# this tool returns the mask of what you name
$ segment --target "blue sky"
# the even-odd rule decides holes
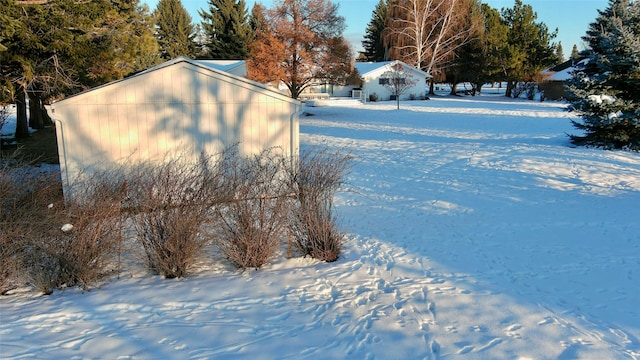
[[[532,6],[534,11],[538,14],[538,21],[544,22],[552,32],[558,27],[558,36],[554,42],[561,42],[565,53],[565,57],[568,57],[575,43],[581,51],[585,47],[581,39],[587,29],[589,24],[595,20],[598,14],[597,9],[604,10],[608,4],[608,0],[524,0],[523,2]],[[354,46],[355,50],[361,50],[361,42],[367,25],[371,18],[372,13],[379,0],[347,0],[339,1],[333,0],[339,4],[339,13],[345,17],[347,26],[344,35]],[[208,0],[182,0],[183,5],[192,16],[194,22],[200,22],[199,9],[208,9]],[[499,10],[504,7],[513,7],[515,0],[486,0],[482,1]],[[152,10],[156,7],[157,0],[141,0],[148,4]],[[262,0],[258,2],[269,8],[273,5],[273,0]],[[250,0],[245,0],[250,11],[256,1]]]

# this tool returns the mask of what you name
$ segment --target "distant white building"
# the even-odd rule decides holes
[[[383,74],[394,69],[393,67],[399,65],[403,68],[403,72],[416,81],[416,85],[409,89],[401,96],[401,100],[405,100],[413,96],[417,98],[425,95],[426,89],[426,79],[431,78],[430,74],[400,61],[388,61],[386,62],[356,62],[354,66],[362,80],[362,86],[358,87],[355,85],[340,85],[330,84],[319,81],[313,84],[301,94],[301,98],[306,99],[325,98],[330,96],[337,97],[360,97],[366,100],[370,94],[375,94],[379,100],[390,100],[391,94],[388,87],[385,87],[383,83],[389,79],[383,79]]]
[[[358,71],[363,82],[362,87],[362,96],[368,98],[371,94],[376,94],[379,100],[389,100],[391,96],[391,92],[384,84],[390,80],[385,78],[385,73],[392,71],[394,67],[401,66],[405,74],[416,82],[413,86],[405,91],[401,96],[401,100],[406,100],[413,96],[417,98],[425,95],[426,89],[426,80],[432,76],[430,74],[414,67],[403,62],[397,61],[377,62],[357,62],[353,65]]]
[[[52,117],[56,123],[56,128],[63,184],[66,191],[81,172],[93,167],[107,166],[125,160],[134,162],[150,159],[162,159],[174,153],[187,151],[197,157],[202,151],[214,153],[237,143],[241,154],[251,154],[273,147],[280,147],[288,156],[297,156],[299,147],[299,116],[301,103],[271,87],[219,70],[209,62],[179,57],[129,77],[88,90],[52,104]]]
[[[247,69],[245,60],[197,60],[196,62],[203,65],[219,70],[223,71],[236,76],[243,77],[247,78]]]

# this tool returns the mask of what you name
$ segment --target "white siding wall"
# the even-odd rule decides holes
[[[368,94],[376,93],[379,101],[389,100],[392,93],[389,88],[379,84],[379,77],[369,78],[365,79],[363,86],[363,90]],[[401,100],[408,100],[412,94],[419,98],[420,96],[425,95],[426,86],[424,79],[420,79],[416,85],[411,88],[406,90],[401,96]]]
[[[269,91],[224,75],[182,62],[101,87],[53,105],[53,117],[58,123],[58,142],[60,149],[60,161],[66,188],[77,175],[79,171],[94,166],[107,165],[125,160],[162,159],[168,154],[186,151],[192,152],[196,156],[202,151],[217,152],[228,146],[238,143],[241,154],[251,154],[270,147],[280,147],[289,155],[297,155],[299,144],[298,117],[299,103]]]

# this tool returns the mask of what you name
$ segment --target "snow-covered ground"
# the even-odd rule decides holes
[[[403,102],[397,111],[393,102],[361,104],[349,101],[328,101],[322,106],[305,108],[312,115],[301,117],[302,146],[322,145],[351,151],[356,158],[347,189],[337,196],[338,210],[349,236],[342,258],[333,264],[281,257],[262,270],[238,272],[219,257],[192,277],[169,281],[133,268],[93,291],[69,289],[46,296],[19,294],[0,298],[0,358],[209,359],[609,359],[640,359],[640,223],[637,212],[640,201],[640,154],[570,147],[566,133],[575,133],[562,103],[521,101],[486,95],[474,98],[438,97],[429,101]]]

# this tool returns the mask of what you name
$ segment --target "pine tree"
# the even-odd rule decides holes
[[[87,34],[77,41],[76,55],[74,60],[81,69],[81,82],[83,86],[95,86],[122,78],[128,74],[146,69],[157,64],[161,61],[158,43],[154,35],[154,22],[147,6],[139,6],[139,0],[112,0],[95,2],[81,2],[91,7],[80,15],[88,17],[85,30]]]
[[[478,61],[480,64],[480,72],[476,80],[476,84],[475,88],[479,91],[482,85],[489,82],[501,81],[505,80],[505,76],[504,72],[506,60],[508,58],[509,50],[507,40],[509,28],[505,21],[502,18],[499,11],[484,3],[481,6],[484,17],[485,28],[481,38],[482,42],[481,50],[482,52]]]
[[[209,12],[201,10],[199,13],[203,20],[202,27],[207,37],[207,41],[205,45],[207,49],[207,56],[214,59],[247,59],[249,52],[249,46],[253,39],[254,35],[249,22],[249,17],[244,0],[209,0]]]
[[[571,55],[571,59],[578,59],[580,56],[580,52],[579,54],[578,48],[576,44],[574,44],[572,50]]]
[[[589,44],[591,53],[584,67],[576,73],[570,89],[577,100],[572,103],[572,108],[579,112],[583,122],[574,121],[573,125],[578,129],[584,131],[585,135],[570,135],[571,141],[577,145],[587,145],[601,147],[607,149],[624,148],[640,151],[640,86],[640,2],[627,0],[610,0],[607,10],[600,11],[596,21],[590,25],[583,40]]]
[[[560,63],[564,63],[565,61],[563,48],[561,42],[559,42],[556,48],[556,56],[559,64]]]
[[[8,52],[11,41],[15,34],[25,31],[22,28],[23,24],[19,19],[19,9],[9,0],[0,0],[0,105],[12,102],[15,89],[11,80],[11,74],[14,68],[11,63],[13,62],[14,54]]]
[[[38,114],[41,106],[52,98],[59,97],[112,80],[120,78],[131,72],[147,68],[156,61],[157,45],[151,29],[152,23],[146,8],[138,6],[138,0],[84,1],[69,0],[26,2],[18,4],[13,1],[1,3],[3,14],[9,14],[20,22],[20,29],[7,36],[10,32],[3,31],[3,45],[8,49],[0,52],[1,81],[5,88],[11,90],[18,108],[16,137],[28,136],[25,105],[28,97],[31,105],[39,106],[30,110],[32,114]],[[36,115],[31,125],[36,128],[42,126],[42,120]],[[4,12],[6,4],[8,12]]]
[[[364,51],[362,52],[364,61],[376,62],[387,61],[387,53],[383,36],[386,25],[387,12],[389,7],[388,0],[380,0],[376,6],[372,13],[372,17],[367,26],[362,44]]]
[[[156,22],[155,31],[162,58],[166,60],[172,59],[179,56],[184,56],[194,58],[197,52],[197,47],[195,41],[196,32],[190,16],[182,4],[180,0],[160,0],[154,13]]]
[[[514,7],[501,10],[503,18],[509,28],[507,39],[509,54],[505,63],[505,72],[507,76],[507,82],[506,96],[510,98],[517,82],[522,81],[531,81],[543,68],[556,64],[555,44],[550,42],[556,36],[557,31],[550,33],[547,26],[541,22],[536,22],[537,16],[530,4],[525,6],[521,0],[516,0]]]
[[[16,31],[20,31],[19,30],[21,23],[17,18],[16,11],[17,7],[13,6],[10,0],[0,0],[0,52],[8,50],[4,43],[14,35]]]

